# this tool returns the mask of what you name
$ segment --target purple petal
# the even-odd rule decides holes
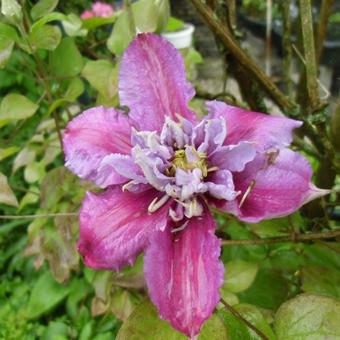
[[[217,101],[212,101],[207,103],[207,107],[211,118],[223,117],[226,121],[227,125],[227,136],[225,144],[237,144],[241,141],[245,141],[254,142],[258,151],[263,151],[272,148],[289,146],[292,140],[292,130],[301,126],[302,122],[283,117],[266,115],[262,113],[252,112]]]
[[[78,244],[79,251],[84,258],[85,265],[95,269],[119,269],[126,264],[132,264],[137,256],[144,248],[150,233],[152,231],[164,228],[167,222],[169,208],[167,204],[152,214],[148,214],[148,207],[155,197],[157,197],[157,192],[152,189],[138,194],[127,192],[123,192],[120,187],[116,186],[108,189],[103,193],[96,194],[88,192],[80,212],[80,234]]]
[[[144,33],[138,35],[132,42],[124,53],[120,67],[119,80],[119,92],[121,104],[129,106],[130,110],[130,116],[139,123],[140,130],[155,130],[160,131],[163,125],[166,116],[176,120],[176,113],[192,121],[196,120],[193,112],[189,110],[187,104],[194,95],[194,89],[186,79],[184,64],[180,53],[168,42],[165,39],[150,33]]]
[[[229,201],[234,200],[238,196],[239,192],[235,191],[235,189],[233,181],[233,177],[231,172],[227,170],[219,170],[211,175],[209,178],[209,182],[207,182],[209,194],[215,198],[220,199],[228,200]]]
[[[80,177],[85,179],[94,181],[99,185],[103,183],[103,178],[98,170],[100,164],[104,157],[113,153],[129,154],[131,149],[130,136],[131,127],[129,118],[121,112],[114,109],[107,109],[101,106],[87,110],[75,118],[67,125],[63,138],[63,144],[64,148],[66,165],[69,169]],[[110,184],[121,183],[121,176],[117,176]]]
[[[215,223],[210,213],[206,210],[204,216],[190,219],[184,230],[177,233],[172,233],[168,227],[164,232],[155,232],[150,239],[150,245],[146,249],[144,261],[144,268],[146,280],[153,303],[158,307],[161,317],[169,321],[173,327],[191,337],[199,333],[203,322],[209,318],[219,300],[219,294],[218,290],[222,283],[224,269],[222,263],[218,260],[220,253],[220,240],[214,235]]]
[[[311,182],[312,170],[310,165],[306,159],[299,154],[288,149],[281,149],[275,160],[268,161],[271,157],[265,154],[258,155],[253,161],[247,164],[245,170],[240,173],[234,173],[234,182],[236,190],[240,190],[241,192],[236,201],[230,202],[226,202],[222,208],[236,215],[242,220],[248,222],[257,222],[263,219],[285,216],[292,213],[310,200],[328,193],[328,191],[316,188]],[[244,202],[240,207],[242,196]],[[254,184],[252,188],[252,180]],[[251,187],[249,194],[247,193]]]
[[[210,155],[209,160],[209,164],[212,166],[216,166],[220,169],[222,169],[239,172],[243,170],[246,164],[253,160],[256,154],[256,149],[253,143],[245,142],[241,142],[236,145],[231,145],[223,146],[217,149],[214,153]]]

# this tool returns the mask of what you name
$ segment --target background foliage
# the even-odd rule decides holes
[[[94,339],[180,339],[184,337],[158,318],[156,310],[147,299],[142,271],[143,259],[139,258],[134,266],[117,273],[90,270],[84,267],[76,249],[78,229],[77,213],[86,190],[96,190],[91,185],[78,179],[63,167],[61,135],[67,122],[84,109],[95,105],[118,106],[117,81],[119,58],[135,34],[135,30],[157,32],[179,29],[183,23],[171,17],[167,0],[139,0],[115,12],[112,17],[80,20],[79,13],[92,5],[88,0],[60,1],[56,0],[24,1],[2,0],[0,22],[0,296],[0,339]],[[241,47],[242,33],[235,24],[235,1],[193,1],[194,5],[218,40],[222,56],[226,54],[225,67],[233,66],[233,75],[239,84],[243,97],[236,100],[233,94],[198,93],[201,98],[193,101],[193,107],[204,115],[202,98],[217,98],[258,110],[268,110],[266,98],[284,114],[305,121],[304,129],[298,133],[293,145],[308,157],[315,169],[317,185],[332,189],[332,194],[289,217],[253,224],[241,223],[228,216],[218,214],[219,236],[226,241],[221,255],[226,268],[225,281],[221,291],[223,299],[214,315],[204,326],[200,339],[340,339],[340,245],[337,232],[339,216],[339,144],[340,106],[328,106],[328,100],[319,96],[318,63],[322,48],[322,30],[326,29],[332,1],[323,1],[314,45],[313,26],[308,17],[311,8],[309,0],[299,0],[300,16],[307,28],[301,30],[299,45],[304,56],[295,58],[300,62],[300,81],[293,84],[288,74],[293,51],[285,39],[282,76],[284,89],[271,88],[272,80],[264,74]],[[182,51],[190,77],[195,63],[202,62],[201,56],[193,49]],[[239,9],[262,13],[265,1],[247,1]],[[273,9],[280,20],[287,23],[287,9],[283,1]],[[289,26],[285,25],[284,37],[292,38]],[[248,327],[244,320],[248,320],[261,334]],[[228,38],[237,43],[234,47],[230,45]]]

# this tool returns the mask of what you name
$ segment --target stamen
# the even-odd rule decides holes
[[[132,180],[128,182],[122,186],[122,191],[125,192],[123,191],[128,191],[130,187],[138,183],[134,180]]]
[[[148,212],[150,213],[154,213],[155,212],[159,209],[167,202],[170,197],[171,196],[165,195],[163,197],[159,199],[157,196],[150,204],[148,208]]]
[[[207,169],[208,174],[210,172],[218,171],[220,169],[216,166],[214,166],[212,167]]]
[[[256,183],[255,179],[254,181],[253,179],[250,184],[242,197],[241,202],[240,200],[239,208],[241,208],[245,201],[248,196],[253,189]]]
[[[184,224],[177,228],[172,229],[171,232],[172,233],[173,233],[184,230],[188,224],[189,222],[190,221],[186,221]]]

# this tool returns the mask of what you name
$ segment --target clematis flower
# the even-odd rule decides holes
[[[92,181],[105,190],[101,193],[87,193],[80,212],[80,234],[78,247],[86,265],[95,269],[119,270],[126,264],[132,265],[139,253],[144,251],[144,272],[151,299],[158,309],[161,317],[169,321],[174,328],[193,338],[199,333],[203,322],[210,317],[220,298],[218,289],[222,285],[224,268],[220,259],[220,241],[214,234],[216,224],[208,207],[214,206],[236,216],[242,221],[253,222],[290,214],[307,202],[327,192],[311,184],[312,168],[303,156],[287,148],[292,140],[292,130],[300,126],[301,122],[282,117],[271,116],[238,108],[216,101],[207,102],[208,115],[199,121],[187,104],[194,95],[194,89],[186,80],[183,61],[177,50],[161,37],[147,33],[138,35],[126,50],[121,62],[119,78],[119,92],[121,104],[130,107],[129,115],[115,108],[96,107],[85,111],[68,124],[63,139],[67,167],[80,177]]]
[[[109,4],[102,2],[98,1],[94,3],[93,2],[91,9],[92,10],[87,10],[82,13],[81,16],[81,17],[83,20],[94,17],[108,17],[112,16],[114,12],[113,7]]]

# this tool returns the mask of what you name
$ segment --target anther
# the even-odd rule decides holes
[[[189,222],[190,221],[186,221],[184,224],[179,227],[175,228],[171,230],[171,233],[173,233],[184,230],[188,224]]]
[[[240,200],[239,208],[241,208],[245,201],[248,196],[253,189],[256,183],[255,179],[254,181],[253,179],[250,184],[242,197],[241,202]]]

